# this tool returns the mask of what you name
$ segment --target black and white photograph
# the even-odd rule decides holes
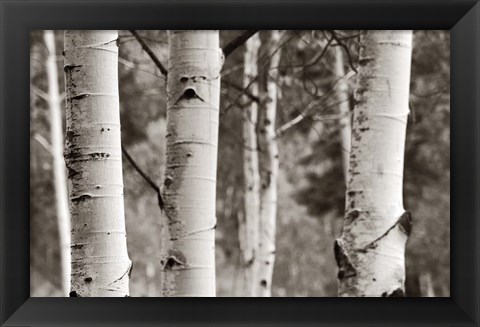
[[[450,30],[38,30],[30,30],[30,297],[450,297]]]

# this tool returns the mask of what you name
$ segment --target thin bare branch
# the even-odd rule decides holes
[[[338,43],[337,44],[341,46],[345,51],[347,55],[349,62],[349,64],[351,68],[355,73],[356,74],[358,73],[356,68],[353,63],[349,48],[348,48],[342,40],[343,39],[339,38],[334,30],[329,31],[329,32],[334,40]]]
[[[49,101],[49,95],[45,92],[39,88],[32,84],[31,83],[30,88],[33,93],[41,98],[46,101]]]
[[[49,143],[47,139],[40,134],[39,133],[35,133],[33,136],[34,139],[41,145],[45,148],[50,155],[53,155],[53,152],[51,144]]]
[[[135,69],[152,75],[157,77],[165,79],[165,76],[163,75],[158,75],[158,74],[147,69],[142,67],[142,66],[137,63],[132,62],[126,59],[119,57],[118,59],[119,63],[131,69]]]
[[[135,30],[129,30],[131,34],[135,37],[140,44],[142,48],[149,56],[153,61],[163,75],[165,76],[169,75],[167,70],[160,61],[143,39]]]
[[[161,190],[159,186],[142,170],[129,153],[122,145],[122,153],[132,166],[147,183],[157,194],[158,201],[158,205],[162,211],[164,207],[164,202],[161,194]]]
[[[236,38],[228,43],[223,49],[223,51],[225,58],[226,58],[239,47],[243,45],[248,39],[258,32],[258,30],[246,30]]]
[[[236,90],[242,92],[242,94],[246,95],[249,99],[255,102],[259,103],[260,101],[259,97],[253,94],[246,89],[239,85],[233,82],[226,80],[222,80],[222,84],[223,84]]]

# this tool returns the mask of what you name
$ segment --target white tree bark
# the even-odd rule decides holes
[[[59,89],[56,51],[55,40],[55,36],[53,30],[44,30],[44,39],[48,54],[46,64],[46,70],[48,82],[48,103],[50,111],[50,126],[51,148],[53,163],[53,170],[54,188],[56,204],[56,210],[59,241],[61,289],[63,296],[68,296],[70,288],[71,257],[70,252],[70,216],[68,202],[68,195],[65,164],[63,156],[64,142],[63,134],[62,117]]]
[[[363,31],[361,35],[358,82],[356,89],[349,176],[346,199],[346,213],[342,235],[335,243],[335,254],[339,268],[339,296],[370,296],[395,297],[404,296],[405,264],[405,245],[411,229],[410,214],[404,210],[402,194],[405,137],[408,113],[412,36],[412,31]]]
[[[167,84],[167,153],[165,178],[162,192],[165,204],[166,223],[169,227],[164,229],[164,238],[168,241],[163,245],[162,267],[162,291],[164,296],[215,296],[215,247],[214,240],[216,220],[215,211],[218,132],[220,89],[220,73],[223,62],[223,55],[219,46],[219,31],[169,31],[169,72]]]
[[[67,165],[70,197],[70,208],[72,223],[72,252],[71,296],[86,297],[123,297],[129,295],[129,277],[132,265],[127,253],[123,193],[122,161],[119,112],[117,31],[65,31],[64,42],[66,93],[67,110],[66,115],[67,125],[65,159]]]
[[[264,112],[260,116],[259,122],[260,126],[259,141],[261,145],[262,154],[263,158],[261,166],[261,191],[259,245],[258,249],[259,257],[258,276],[257,280],[258,284],[258,296],[265,297],[271,296],[271,289],[276,247],[275,242],[276,219],[277,203],[277,183],[279,164],[279,156],[275,128],[277,104],[277,96],[278,68],[281,56],[281,49],[278,48],[282,32],[274,29],[271,34],[268,46],[268,50],[270,58],[270,62],[267,68],[266,77],[266,96],[261,98],[265,98]]]
[[[351,117],[349,103],[349,88],[347,83],[342,49],[339,45],[334,48],[335,52],[335,67],[334,65],[335,74],[338,80],[336,88],[336,97],[339,104],[339,112],[341,117],[339,121],[342,153],[342,162],[345,181],[348,182],[348,175],[351,144]]]
[[[257,283],[256,279],[257,275],[258,258],[257,249],[259,240],[260,202],[260,180],[257,135],[256,130],[257,126],[258,104],[252,100],[249,105],[244,108],[242,113],[243,139],[244,143],[243,152],[244,196],[244,215],[240,215],[239,226],[239,236],[241,257],[242,293],[243,296],[256,296]],[[246,49],[244,57],[244,79],[243,83],[245,88],[249,86],[249,89],[252,94],[258,97],[259,88],[258,83],[258,67],[257,63],[259,50],[261,42],[258,33],[250,38],[246,43]]]

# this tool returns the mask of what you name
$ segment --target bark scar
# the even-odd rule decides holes
[[[359,251],[364,252],[371,248],[375,248],[377,245],[378,241],[385,237],[389,234],[391,230],[398,226],[400,231],[406,236],[408,237],[410,235],[412,228],[412,220],[410,212],[406,211],[399,217],[399,218],[393,226],[392,226],[380,236],[373,241],[369,243]]]
[[[181,95],[177,100],[175,103],[176,104],[182,100],[187,100],[198,99],[203,102],[205,102],[205,100],[201,98],[195,88],[191,86],[188,87],[187,86]]]
[[[186,265],[186,258],[181,251],[174,249],[170,249],[169,248],[168,253],[166,260],[161,260],[162,269],[165,270],[174,270],[174,266],[185,267]]]
[[[112,282],[108,284],[108,286],[112,286],[115,283],[121,280],[122,280],[127,274],[129,279],[133,268],[133,263],[134,262],[130,261],[129,265],[126,271],[118,278]]]
[[[357,272],[355,267],[351,264],[350,258],[347,256],[346,252],[341,244],[341,241],[337,239],[334,244],[334,255],[339,269],[337,278],[342,279],[355,276],[356,276]]]

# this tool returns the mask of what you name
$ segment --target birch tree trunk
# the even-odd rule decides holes
[[[249,105],[243,109],[243,115],[242,120],[244,145],[243,150],[244,195],[244,215],[240,215],[239,226],[239,238],[241,257],[241,266],[242,296],[256,296],[257,283],[256,279],[257,275],[258,257],[257,250],[259,239],[260,203],[260,180],[257,135],[256,130],[257,126],[258,104],[252,100]],[[260,44],[260,39],[257,33],[250,38],[246,43],[246,49],[244,59],[245,64],[244,73],[244,87],[249,89],[252,94],[258,97],[259,88],[258,85],[258,70],[257,63]]]
[[[336,89],[336,97],[339,104],[339,112],[341,116],[339,121],[342,152],[342,162],[345,181],[346,183],[348,180],[348,175],[351,144],[351,117],[349,103],[349,88],[346,80],[343,55],[342,49],[339,45],[334,48],[335,52],[335,68],[334,66],[335,74],[339,80]]]
[[[44,37],[45,45],[48,51],[48,55],[46,63],[46,68],[48,83],[48,103],[50,110],[50,125],[51,147],[53,163],[53,170],[54,188],[56,204],[56,211],[59,241],[61,291],[64,296],[68,296],[70,288],[71,257],[70,254],[70,216],[68,202],[68,195],[65,165],[63,154],[64,144],[61,105],[59,90],[56,49],[54,32],[51,30],[44,30]]]
[[[124,209],[121,145],[119,112],[117,31],[65,31],[64,42],[66,93],[67,110],[66,114],[67,126],[65,160],[67,165],[70,197],[70,208],[72,223],[72,252],[71,296],[86,297],[123,297],[129,295],[129,277],[132,265],[127,252]]]
[[[349,176],[346,199],[346,214],[341,238],[335,242],[335,255],[339,269],[339,296],[404,297],[405,264],[405,245],[411,229],[411,216],[403,207],[402,188],[405,138],[408,113],[412,36],[412,31],[362,31],[361,36],[358,83],[356,89]]]
[[[266,96],[261,98],[265,98],[264,112],[260,116],[259,142],[262,150],[261,180],[259,247],[258,246],[259,257],[258,276],[257,280],[258,284],[258,296],[265,297],[271,296],[271,289],[276,247],[275,242],[276,219],[277,203],[277,183],[279,160],[279,156],[275,130],[275,125],[277,105],[277,96],[278,68],[281,56],[281,49],[278,48],[282,32],[274,29],[271,34],[268,46],[268,50],[270,58],[270,62],[266,69]]]
[[[169,73],[167,83],[167,133],[166,168],[164,184],[162,189],[165,206],[166,223],[169,227],[163,229],[163,239],[167,240],[163,247],[162,264],[162,291],[164,296],[215,296],[215,252],[214,239],[216,222],[215,209],[219,108],[220,94],[220,73],[223,62],[223,55],[219,46],[219,31],[169,31]]]

